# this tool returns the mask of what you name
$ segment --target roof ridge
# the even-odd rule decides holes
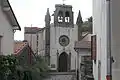
[[[18,47],[19,48],[15,50],[14,53],[17,54],[25,48],[28,44],[28,42],[21,42],[24,44],[22,44]]]

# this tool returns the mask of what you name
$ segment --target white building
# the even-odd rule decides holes
[[[93,0],[93,34],[96,35],[96,60],[93,61],[93,71],[95,80],[105,80],[107,79],[105,78],[110,76],[110,69],[109,58],[110,60],[109,55],[109,48],[111,51],[110,50],[111,54],[111,60],[114,60],[113,64],[111,61],[112,67],[112,80],[119,80],[120,72],[120,57],[119,59],[120,53],[119,55],[120,51],[120,36],[119,34],[120,30],[119,32],[120,28],[119,26],[120,20],[120,7],[119,9],[120,5],[120,0]],[[108,31],[109,32],[111,32],[111,36],[110,33],[108,35]],[[111,41],[110,42],[110,43],[107,42]],[[94,50],[93,52],[95,53]],[[108,80],[110,80],[109,78]],[[109,30],[110,29],[112,30]],[[94,47],[95,49],[95,46]]]
[[[34,47],[38,53],[38,54],[46,57],[51,68],[51,70],[63,72],[70,71],[72,71],[76,69],[76,58],[77,54],[74,49],[74,42],[77,41],[78,41],[78,27],[75,23],[74,25],[74,17],[71,5],[67,5],[63,4],[64,5],[58,4],[55,5],[55,10],[53,15],[52,15],[54,18],[54,23],[50,23],[51,19],[51,17],[49,13],[49,9],[47,9],[47,12],[45,16],[45,27],[34,32],[38,32],[37,33],[33,35],[38,36],[35,40],[31,39],[35,43],[31,43],[32,45],[36,45],[37,43],[37,47],[38,48]],[[34,37],[32,36],[34,31],[27,30],[25,27],[25,40],[28,40],[30,42],[30,37],[27,37],[31,35],[31,37],[32,38]],[[81,14],[79,14],[79,18],[81,19]],[[81,20],[78,20],[78,24],[80,21]],[[29,28],[30,30],[30,27]]]
[[[14,13],[13,12],[13,11],[8,0],[0,0],[0,54],[4,54],[5,55],[14,53],[14,48],[13,50],[14,46],[14,34],[15,30],[21,30],[21,29],[18,23]]]
[[[24,35],[25,33],[24,38],[25,41],[26,39],[29,43],[29,44],[31,47],[34,53],[37,53],[38,47],[38,42],[37,44],[38,38],[38,34],[37,33],[40,29],[41,31],[41,28],[35,27],[25,27],[24,30],[25,30]]]

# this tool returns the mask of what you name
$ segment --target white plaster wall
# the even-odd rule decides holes
[[[28,41],[30,46],[32,46],[32,49],[35,54],[37,50],[37,34],[24,34],[24,39]],[[32,38],[31,39],[31,37],[32,37]]]
[[[93,72],[95,80],[98,80],[98,60],[102,61],[101,62],[101,75],[100,73],[101,77],[101,80],[106,80],[107,71],[106,73],[107,69],[106,66],[107,68],[107,58],[106,54],[107,56],[107,50],[106,52],[107,48],[106,43],[107,42],[106,29],[106,0],[93,0],[93,34],[96,34],[97,36],[97,58],[96,63],[95,65],[93,61]]]
[[[74,42],[77,41],[78,37],[77,39],[77,27],[75,24],[74,28],[59,27],[54,27],[54,25],[51,25],[50,32],[50,44],[51,42],[50,47],[50,52],[51,60],[51,64],[55,64],[55,68],[52,70],[56,70],[57,66],[57,53],[56,55],[58,49],[59,54],[60,54],[65,51],[66,52],[69,56],[70,51],[71,53],[71,70],[75,69],[75,58],[77,53],[74,51]],[[64,49],[59,43],[59,37],[62,35],[67,35],[69,37],[70,41],[69,45],[65,47],[65,50]]]
[[[2,39],[2,46],[1,44],[2,48],[1,50],[2,54],[4,54],[5,55],[14,53],[13,49],[14,47],[14,34],[12,28],[12,27],[9,22],[7,18],[6,17],[5,12],[4,14],[1,8],[1,5],[0,7],[0,35],[3,36]]]
[[[79,53],[79,56],[90,56],[91,55],[91,51],[88,49],[81,49]]]
[[[115,62],[114,61],[112,68],[113,66],[112,77],[113,75],[113,80],[120,80],[119,78],[120,74],[120,34],[119,36],[120,30],[120,0],[110,0],[112,1],[111,8],[112,16],[111,14],[112,18],[112,55]]]
[[[105,80],[105,74],[106,72],[104,71],[108,71],[106,69],[106,44],[105,46],[106,42],[106,34],[105,36],[106,30],[106,11],[105,0],[94,0],[93,3],[94,3],[93,6],[93,13],[94,21],[93,19],[94,23],[94,29],[93,27],[94,34],[97,34],[98,44],[97,44],[98,46],[97,45],[98,49],[97,47],[98,51],[98,57],[99,55],[98,60],[99,58],[99,56],[102,60],[102,67],[101,71],[102,69],[102,75],[101,73],[102,80]],[[112,55],[115,62],[112,65],[112,74],[113,80],[119,80],[120,70],[120,57],[119,59],[120,53],[119,55],[120,51],[120,37],[119,33],[120,27],[119,28],[120,18],[120,10],[119,6],[120,8],[119,2],[120,4],[120,0],[111,0],[111,16],[112,32],[111,30],[112,34],[112,43],[111,41],[112,45]],[[94,64],[94,75],[96,79],[94,80],[97,80],[97,65]],[[101,48],[98,47],[100,47],[101,45]]]
[[[45,56],[45,30],[40,32],[39,31],[38,36],[39,36],[38,43],[38,49],[39,55],[44,56]]]

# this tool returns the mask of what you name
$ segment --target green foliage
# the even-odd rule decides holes
[[[15,56],[11,55],[5,56],[1,55],[0,58],[0,77],[1,79],[0,80],[7,80],[8,76],[10,79],[10,75],[13,75],[14,73],[14,76],[17,70],[16,68],[17,62],[17,58],[16,60]]]
[[[32,66],[31,66],[30,70],[31,70],[33,74],[32,75],[34,78],[34,80],[38,80],[46,77],[49,70],[48,66],[43,58],[39,56],[37,56],[36,59],[36,63]],[[38,76],[39,75],[41,76]]]
[[[93,20],[92,16],[89,18],[88,19],[89,22],[93,22]]]
[[[45,59],[40,58],[42,57],[37,56],[36,58],[36,62],[32,65],[26,65],[22,66],[24,65],[19,65],[18,59],[13,55],[6,55],[8,56],[1,55],[0,58],[0,80],[40,80],[44,78],[45,77],[46,77],[47,72],[49,69],[44,60]]]
[[[93,66],[92,63],[91,56],[86,56],[82,57],[82,58],[80,66],[81,65],[80,67],[81,71],[81,80],[87,80],[85,79],[89,80],[90,77],[91,79],[92,80],[93,80],[93,76],[92,67]]]
[[[89,19],[88,17],[88,20],[83,22],[82,27],[82,32],[88,32],[92,33],[92,24],[93,20],[91,16]]]

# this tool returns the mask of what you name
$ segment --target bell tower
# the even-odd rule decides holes
[[[54,13],[54,23],[55,27],[73,27],[73,23],[74,19],[73,21],[73,15],[72,6],[71,5],[67,5],[63,4],[64,5],[58,4],[56,4],[55,7],[56,9]]]

